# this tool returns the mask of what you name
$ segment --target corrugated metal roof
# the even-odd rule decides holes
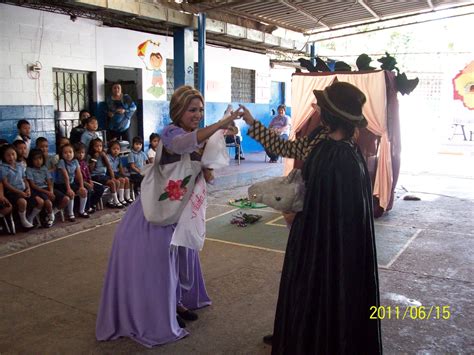
[[[434,11],[438,8],[451,8],[466,5],[474,5],[474,0],[445,0],[395,1],[373,0],[317,1],[285,0],[279,1],[187,1],[203,12],[216,10],[239,17],[250,18],[299,32],[306,33],[319,30],[336,29],[343,26],[358,25],[373,22],[378,20],[412,14]]]

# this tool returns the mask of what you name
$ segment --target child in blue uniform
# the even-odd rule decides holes
[[[148,161],[147,156],[142,150],[143,142],[142,138],[137,136],[133,138],[132,145],[132,149],[128,157],[128,161],[130,170],[130,180],[133,184],[133,188],[136,195],[139,194],[141,181],[143,180],[142,172],[143,168]]]
[[[23,227],[29,229],[33,227],[32,221],[36,215],[40,212],[43,206],[43,201],[39,198],[32,200],[31,197],[31,191],[26,179],[25,168],[24,166],[17,162],[17,154],[13,145],[9,145],[3,148],[3,162],[1,165],[1,171],[2,181],[5,191],[5,196],[12,205],[17,207],[20,218],[20,221]],[[33,205],[36,203],[36,205],[27,219],[26,215],[28,205]]]
[[[27,165],[28,149],[27,144],[22,140],[16,140],[12,143],[17,153],[17,162],[21,164],[26,170]]]
[[[92,140],[89,147],[89,168],[91,172],[92,180],[109,187],[111,192],[112,198],[107,202],[107,206],[113,208],[123,208],[124,206],[119,200],[117,194],[118,186],[115,182],[115,177],[106,154],[103,150],[103,143],[101,139],[97,138]]]
[[[99,138],[98,133],[97,135],[98,123],[97,118],[93,116],[90,117],[86,119],[85,130],[83,133],[81,137],[81,144],[82,142],[85,146],[87,151],[89,149],[90,143],[93,139],[95,139]]]
[[[48,228],[53,225],[55,217],[53,211],[53,202],[57,200],[60,203],[66,204],[69,200],[64,194],[59,191],[55,193],[51,175],[44,163],[43,152],[38,149],[31,149],[28,158],[28,166],[26,169],[26,177],[31,189],[32,196],[41,198],[44,202],[43,208],[46,213],[46,216],[42,223],[44,227]]]
[[[84,187],[82,175],[78,161],[74,157],[73,145],[69,144],[66,144],[61,147],[60,155],[62,158],[59,162],[57,167],[58,171],[57,178],[55,185],[56,188],[67,195],[70,199],[68,206],[68,218],[71,222],[75,221],[74,206],[74,198],[77,192],[80,199],[79,216],[83,218],[88,218],[90,217],[85,210],[87,199],[87,191]]]
[[[133,202],[131,198],[130,189],[129,179],[125,175],[123,167],[121,161],[121,157],[119,156],[121,148],[118,141],[113,141],[109,143],[108,153],[107,156],[112,170],[114,174],[116,186],[119,186],[118,191],[118,197],[121,204],[126,205]]]

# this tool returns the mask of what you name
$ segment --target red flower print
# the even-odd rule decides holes
[[[167,193],[170,200],[181,200],[184,195],[185,195],[187,191],[187,187],[181,187],[182,183],[182,180],[178,180],[174,181],[173,180],[169,180],[168,185],[165,189]]]

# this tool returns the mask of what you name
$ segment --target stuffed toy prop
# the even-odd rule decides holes
[[[282,177],[278,177],[256,183],[249,187],[248,192],[249,200],[253,202],[262,203],[279,211],[292,212],[300,212],[303,208],[305,187],[300,169],[293,169],[288,176]]]

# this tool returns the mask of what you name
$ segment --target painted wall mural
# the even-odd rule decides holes
[[[137,52],[138,57],[142,60],[147,70],[152,73],[151,80],[151,85],[146,91],[150,94],[154,96],[155,98],[159,98],[164,95],[166,91],[164,85],[165,82],[164,77],[165,71],[161,68],[164,62],[165,62],[162,55],[159,50],[160,43],[158,41],[148,40],[138,45]]]
[[[454,99],[461,100],[466,108],[474,111],[474,60],[463,69],[463,70],[459,72],[453,80]]]

